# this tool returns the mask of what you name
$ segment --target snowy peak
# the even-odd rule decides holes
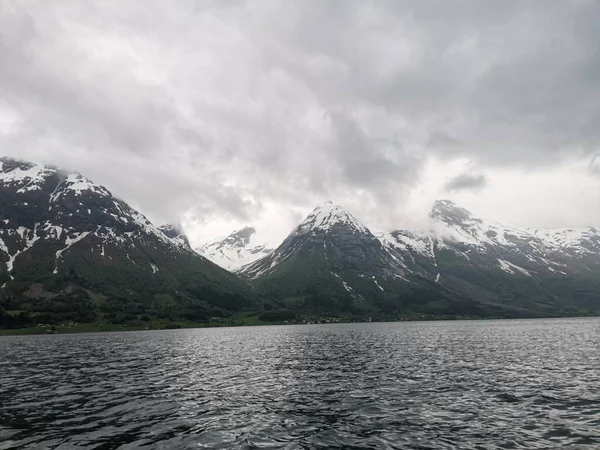
[[[230,271],[236,271],[242,267],[270,254],[278,245],[274,243],[260,240],[257,236],[255,228],[247,226],[239,230],[236,230],[224,238],[219,238],[205,244],[195,249],[197,253],[207,258],[218,265]]]
[[[465,227],[469,227],[475,224],[483,222],[482,220],[475,217],[467,210],[458,206],[450,200],[436,200],[430,214],[430,218],[441,221],[449,225],[455,225]]]
[[[230,246],[232,247],[243,248],[249,245],[252,237],[256,234],[256,229],[253,227],[249,227],[247,226],[241,229],[233,231],[230,235],[220,241],[219,245],[222,247]]]
[[[364,233],[371,234],[370,231],[355,218],[350,213],[340,206],[328,201],[313,210],[295,230],[293,234],[302,234],[319,231],[327,233],[331,232],[336,227],[341,226],[359,233]]]

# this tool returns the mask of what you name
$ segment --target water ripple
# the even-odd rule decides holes
[[[16,337],[0,337],[0,448],[47,449],[182,449],[186,448],[293,449],[487,449],[600,448],[600,384],[597,380],[600,363],[600,321],[596,319],[327,325],[188,330],[154,332]]]

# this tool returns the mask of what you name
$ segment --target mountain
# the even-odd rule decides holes
[[[275,243],[264,242],[257,239],[255,227],[246,227],[235,231],[226,237],[217,239],[207,243],[195,249],[199,254],[207,258],[222,267],[230,271],[237,271],[243,266],[251,263],[271,253],[276,247]]]
[[[0,309],[17,310],[82,321],[105,315],[114,316],[147,314],[158,316],[186,316],[199,318],[245,307],[249,304],[250,292],[240,279],[192,251],[187,240],[176,227],[157,228],[140,213],[112,195],[108,190],[77,173],[66,172],[50,166],[39,165],[7,158],[0,158]]]
[[[412,274],[408,277],[403,264],[385,249],[380,240],[353,216],[340,206],[327,202],[311,212],[272,253],[242,268],[241,274],[251,280],[257,294],[276,300],[288,307],[320,312],[343,311],[355,313],[371,311],[394,311],[406,307],[408,301],[425,303],[429,300],[454,300],[452,296],[442,288],[416,274]]]
[[[466,210],[449,201],[437,201],[431,210],[429,232],[417,233],[401,230],[379,236],[385,248],[405,265],[406,271],[430,279],[451,290],[492,305],[515,308],[534,314],[559,314],[586,313],[600,310],[600,233],[596,228],[578,229],[528,229],[508,226],[476,217]]]
[[[425,231],[401,230],[375,235],[341,206],[328,202],[314,209],[277,247],[258,241],[255,228],[247,227],[193,250],[180,224],[155,227],[145,216],[111,194],[109,190],[76,173],[7,158],[0,158],[0,324],[57,323],[67,321],[120,321],[162,318],[204,321],[216,316],[228,317],[239,312],[255,314],[260,306],[270,318],[303,315],[389,318],[440,317],[515,317],[600,314],[600,232],[599,228],[543,229],[512,227],[480,218],[449,201],[435,202]],[[208,259],[238,273],[233,274]]]

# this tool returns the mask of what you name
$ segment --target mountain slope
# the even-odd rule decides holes
[[[543,314],[560,314],[578,311],[582,314],[600,309],[599,232],[593,228],[581,230],[534,230],[511,227],[477,218],[468,211],[448,201],[437,201],[433,207],[429,232],[417,234],[401,230],[379,236],[383,244],[395,257],[407,264],[407,270],[433,280],[452,290],[491,304],[509,306]]]
[[[62,172],[56,168],[3,158],[0,162],[0,280],[3,287],[0,293],[12,310],[24,305],[29,311],[48,312],[68,308],[75,296],[95,311],[113,311],[175,315],[196,312],[198,316],[211,313],[215,308],[238,309],[248,304],[249,294],[244,283],[236,277],[193,252],[184,238],[168,236],[124,202],[112,196],[106,188],[97,185],[79,174]]]
[[[207,243],[195,249],[201,255],[207,258],[222,267],[230,271],[237,271],[243,266],[251,263],[271,253],[277,246],[273,243],[259,241],[256,236],[256,230],[252,227],[244,227],[244,228],[233,232],[225,238],[220,238]]]
[[[157,228],[176,245],[187,250],[192,250],[187,236],[183,230],[182,224],[172,225],[174,224],[165,224]]]
[[[404,265],[386,251],[382,244],[367,228],[341,207],[328,202],[310,213],[306,218],[284,241],[277,249],[267,256],[241,269],[241,274],[251,279],[257,293],[280,300],[289,305],[319,311],[389,311],[403,308],[399,298],[421,290],[424,295],[433,296],[437,300],[442,297],[450,298],[450,294],[417,276],[412,279],[407,278]]]

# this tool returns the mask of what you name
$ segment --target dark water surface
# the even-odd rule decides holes
[[[500,448],[600,448],[600,320],[593,319],[326,325],[208,329],[74,335],[0,337],[0,449],[15,448],[89,449],[278,448],[292,449],[343,448],[489,449]]]

